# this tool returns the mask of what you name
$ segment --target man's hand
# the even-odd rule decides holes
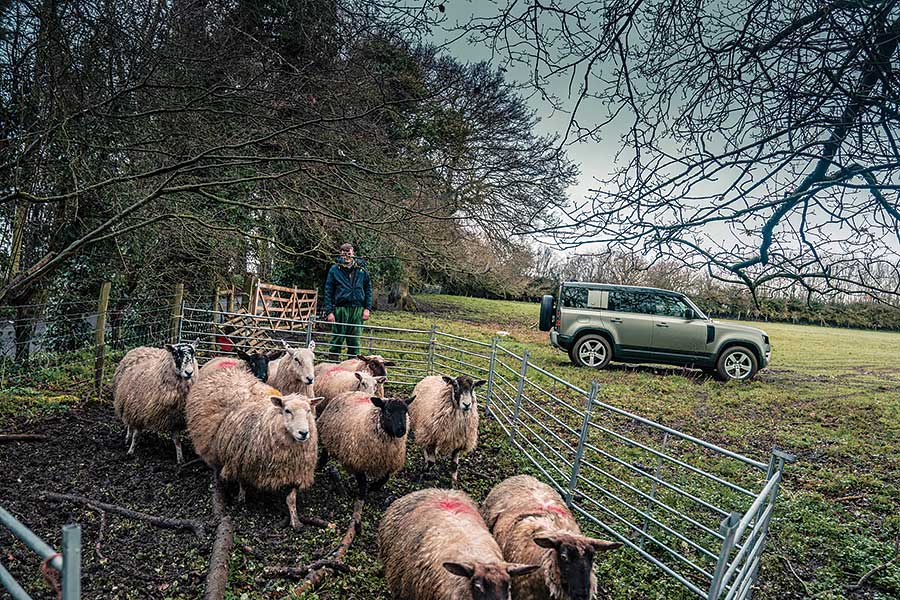
[[[335,316],[333,312],[328,314],[326,320],[329,322],[335,322]]]
[[[369,309],[364,309],[363,313],[362,314],[362,318],[364,321],[368,320],[370,316],[370,312]]]

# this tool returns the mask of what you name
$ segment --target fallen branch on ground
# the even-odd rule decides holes
[[[338,571],[348,571],[350,567],[345,568],[344,558],[357,532],[361,529],[362,521],[363,499],[358,499],[355,503],[351,522],[348,527],[340,544],[337,549],[333,560],[322,559],[308,565],[308,573],[303,582],[292,592],[299,597],[304,593],[317,587],[329,572]],[[313,568],[319,562],[321,566]],[[341,567],[335,566],[335,563],[343,566]]]
[[[43,442],[49,440],[48,436],[39,434],[0,434],[0,444],[16,442]]]
[[[341,561],[330,559],[320,559],[301,567],[264,567],[263,573],[267,576],[274,577],[283,577],[295,579],[299,579],[303,578],[312,571],[324,568],[328,568],[346,573],[350,572],[351,568]]]
[[[162,528],[180,530],[191,530],[198,536],[203,536],[205,532],[204,523],[194,520],[190,520],[166,518],[135,511],[121,506],[100,502],[96,500],[75,495],[46,492],[41,492],[39,498],[52,501],[77,503],[97,511],[114,513],[129,518],[143,521]]]
[[[224,600],[228,579],[228,568],[233,540],[233,525],[230,517],[225,512],[224,496],[221,481],[216,470],[212,468],[212,510],[214,518],[218,520],[213,547],[210,557],[204,596],[204,600]]]

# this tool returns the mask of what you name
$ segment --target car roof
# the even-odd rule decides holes
[[[657,288],[641,286],[635,286],[589,282],[563,282],[561,286],[572,287],[578,287],[596,290],[612,290],[635,291],[657,292],[677,296],[684,296],[683,293]]]

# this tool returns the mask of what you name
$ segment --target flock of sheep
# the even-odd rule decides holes
[[[427,376],[419,382],[409,398],[384,398],[384,385],[391,362],[378,355],[361,356],[339,363],[314,363],[313,343],[307,348],[285,346],[283,351],[215,358],[198,369],[195,341],[157,348],[141,347],[130,351],[117,366],[112,389],[116,416],[126,424],[126,445],[131,455],[142,430],[174,436],[178,462],[183,461],[179,436],[186,428],[197,454],[225,479],[239,482],[242,501],[245,484],[268,492],[290,487],[287,502],[292,527],[299,528],[296,493],[313,485],[315,471],[332,457],[357,479],[360,495],[379,488],[405,465],[408,428],[424,451],[427,470],[434,466],[437,455],[451,456],[453,488],[457,488],[459,455],[472,451],[477,444],[478,414],[475,389],[486,382],[467,377]],[[520,599],[587,600],[597,597],[593,569],[594,554],[622,544],[585,537],[557,491],[532,477],[520,474],[495,485],[480,508],[468,495],[455,489],[424,489],[406,495],[390,504],[379,526],[378,539],[388,587],[396,598],[497,600]]]

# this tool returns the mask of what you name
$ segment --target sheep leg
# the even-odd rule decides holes
[[[246,491],[242,483],[243,482],[239,482],[239,487],[238,502],[241,503],[245,503],[246,501]]]
[[[357,473],[356,477],[359,497],[364,499],[367,494],[369,489],[368,481],[365,474]]]
[[[297,511],[297,488],[293,487],[287,497],[287,504],[290,517],[290,522],[291,526],[295,531],[300,530],[301,526]]]
[[[436,464],[435,446],[431,446],[423,447],[423,451],[425,462],[424,468],[420,474],[418,480],[419,483],[430,477],[431,472]]]
[[[130,441],[132,433],[131,429],[129,425],[126,425],[126,430],[125,443],[126,449],[128,448]]]
[[[322,448],[321,450],[321,454],[318,460],[317,465],[317,469],[321,469],[328,463],[329,457],[328,453],[326,449]]]
[[[139,432],[136,428],[132,432],[131,443],[129,448],[127,452],[128,455],[133,455],[136,447],[137,439],[138,441]]]
[[[179,434],[175,433],[173,436],[176,452],[176,458],[177,464],[182,465],[184,464],[184,460],[183,455],[181,439]]]
[[[454,450],[452,453],[451,459],[453,467],[451,475],[452,488],[457,489],[458,482],[459,462],[459,450]]]
[[[383,477],[373,482],[369,489],[371,491],[375,492],[381,489],[385,485],[389,478],[391,474],[388,474]]]

